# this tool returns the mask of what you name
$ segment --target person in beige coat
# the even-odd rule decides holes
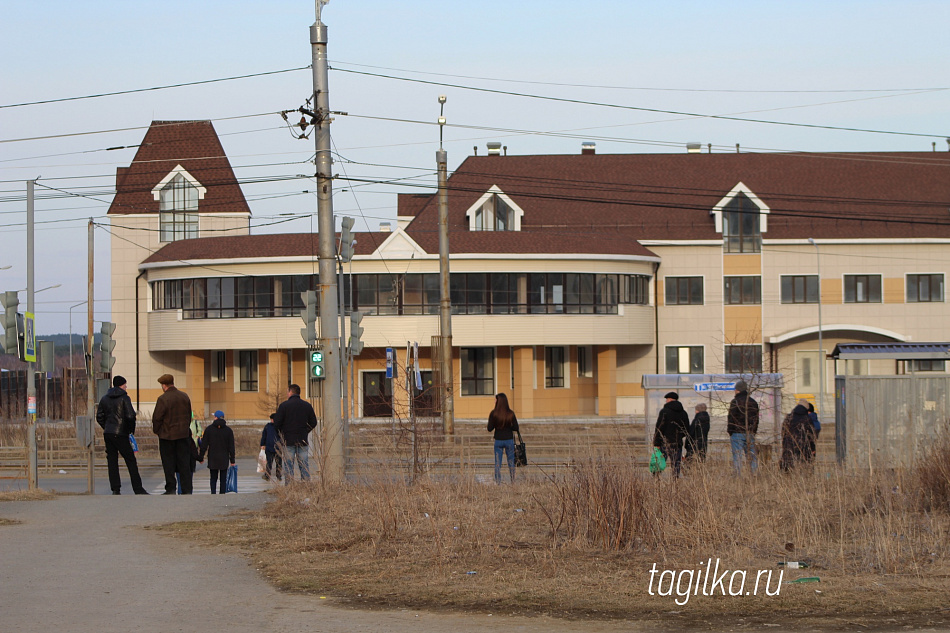
[[[165,495],[174,495],[177,491],[176,473],[180,481],[181,494],[193,494],[193,479],[191,467],[192,452],[195,446],[191,438],[190,426],[192,415],[191,401],[188,395],[175,387],[173,375],[165,374],[158,378],[164,393],[157,399],[152,419],[153,432],[159,437],[159,450],[165,477]]]

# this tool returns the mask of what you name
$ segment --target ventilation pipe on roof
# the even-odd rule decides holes
[[[477,153],[477,145],[475,146],[473,146],[474,154],[475,156],[479,155]]]
[[[499,142],[488,142],[487,144],[488,156],[501,156],[501,150],[502,144]]]
[[[740,153],[740,144],[738,143],[736,143],[736,153]]]
[[[687,143],[687,152],[692,154],[695,153],[701,153],[701,143],[695,142]]]
[[[383,222],[379,222],[379,231],[383,233],[387,233],[391,232],[391,223],[387,221]]]
[[[711,143],[707,143],[707,147],[708,153],[712,154],[712,145]]]
[[[594,155],[596,152],[596,143],[591,141],[583,141],[581,148],[581,155]]]

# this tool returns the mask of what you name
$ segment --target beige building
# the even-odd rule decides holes
[[[498,391],[507,392],[520,418],[629,415],[643,412],[643,374],[782,372],[789,393],[819,395],[821,376],[830,406],[834,367],[824,357],[839,342],[944,341],[948,339],[944,282],[950,262],[950,153],[597,155],[588,153],[564,156],[477,156],[467,158],[448,179],[456,416],[485,418]],[[199,416],[221,408],[233,419],[265,419],[292,381],[318,395],[318,383],[308,384],[306,351],[300,333],[301,291],[316,287],[316,238],[312,234],[249,235],[250,212],[209,122],[154,122],[130,168],[118,171],[116,199],[111,208],[116,371],[130,379],[132,398],[147,412],[159,393],[156,377],[169,371],[191,396]],[[438,221],[435,195],[400,195],[398,224],[393,230],[357,234],[356,254],[344,271],[345,310],[363,313],[363,350],[346,374],[355,417],[404,415],[410,400],[421,414],[437,414],[430,346],[438,331]],[[837,368],[852,373],[946,372],[942,362],[869,365],[865,360]],[[405,384],[406,349],[417,342],[424,389]],[[385,348],[397,349],[398,379],[392,383],[385,378]]]

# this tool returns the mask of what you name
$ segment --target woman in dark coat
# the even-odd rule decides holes
[[[207,452],[210,475],[211,494],[216,494],[216,483],[220,475],[220,494],[226,494],[226,476],[228,467],[235,464],[235,443],[233,431],[226,424],[223,411],[215,411],[215,419],[212,424],[205,429],[198,461],[202,463]]]
[[[501,484],[501,470],[502,456],[507,454],[507,461],[512,484],[515,478],[514,433],[519,431],[518,422],[514,412],[509,407],[507,396],[503,393],[498,393],[496,397],[496,404],[489,416],[487,430],[494,431],[494,462],[495,466],[494,477],[497,484]]]
[[[784,420],[782,430],[782,456],[780,462],[780,466],[784,471],[788,471],[798,462],[808,461],[810,457],[812,439],[814,435],[814,428],[811,420],[808,415],[807,401],[802,399]]]
[[[707,411],[707,406],[703,403],[698,403],[695,408],[695,416],[689,428],[689,434],[686,441],[686,461],[691,460],[694,456],[701,461],[706,461],[708,442],[708,437],[710,426],[710,417]]]
[[[675,477],[680,476],[683,441],[688,435],[690,422],[688,414],[678,399],[678,393],[670,392],[664,395],[666,402],[659,412],[654,435],[653,446],[661,450],[668,465],[672,466]]]

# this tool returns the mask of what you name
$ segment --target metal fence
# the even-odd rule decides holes
[[[899,375],[895,376],[836,376],[836,451],[838,462],[850,467],[866,468],[885,467],[894,468],[911,466],[916,458],[934,439],[939,431],[947,425],[950,418],[950,376]]]

